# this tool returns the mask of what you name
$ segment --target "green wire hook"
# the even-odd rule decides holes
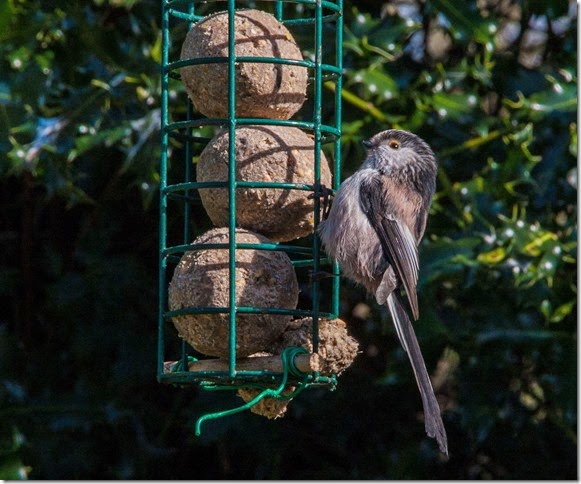
[[[221,418],[245,411],[249,409],[266,397],[275,398],[281,400],[289,400],[301,392],[307,385],[309,374],[301,371],[296,366],[294,362],[296,355],[308,353],[307,349],[300,347],[286,347],[281,355],[283,366],[283,376],[280,384],[277,389],[272,389],[266,388],[250,401],[238,407],[232,409],[206,414],[197,419],[195,427],[195,436],[201,436],[201,425],[207,420]],[[302,379],[295,391],[288,395],[281,395],[287,384],[289,375],[291,375]]]

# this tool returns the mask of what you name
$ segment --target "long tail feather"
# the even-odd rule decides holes
[[[448,455],[447,436],[441,417],[440,411],[417,339],[412,324],[403,304],[397,291],[393,291],[387,300],[387,305],[390,312],[399,338],[402,345],[408,354],[418,386],[420,392],[424,410],[425,418],[425,429],[428,436],[435,438],[442,452]]]

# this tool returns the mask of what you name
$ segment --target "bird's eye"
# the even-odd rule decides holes
[[[388,144],[389,147],[395,150],[399,149],[400,148],[400,144],[398,141],[394,140],[390,140]]]

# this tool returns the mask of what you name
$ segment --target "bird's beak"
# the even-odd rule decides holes
[[[361,143],[368,149],[372,148],[373,144],[370,140],[365,140]]]

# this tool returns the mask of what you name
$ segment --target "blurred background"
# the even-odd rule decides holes
[[[338,390],[309,389],[293,401],[284,419],[270,421],[247,412],[206,424],[202,438],[194,437],[194,421],[203,413],[234,407],[241,402],[232,393],[159,385],[156,380],[160,86],[160,2],[149,0],[10,0],[0,3],[0,478],[7,479],[572,479],[577,478],[577,339],[576,327],[577,181],[577,3],[558,0],[399,1],[345,0],[343,176],[354,172],[365,155],[360,141],[391,126],[413,131],[432,144],[440,163],[438,188],[421,249],[420,304],[422,317],[415,327],[443,409],[451,456],[446,462],[424,433],[420,401],[414,378],[387,314],[355,286],[343,283],[340,311],[362,348],[353,366],[339,378]],[[211,225],[200,205],[196,222],[200,233]]]

